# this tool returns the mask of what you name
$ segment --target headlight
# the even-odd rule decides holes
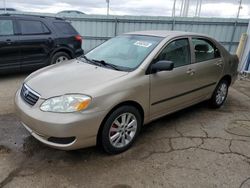
[[[67,113],[72,112],[81,111],[87,108],[89,105],[91,101],[91,97],[84,95],[77,95],[74,94],[70,95],[63,95],[58,97],[54,97],[49,99],[42,103],[42,104],[40,107],[41,110],[46,112],[50,112]]]

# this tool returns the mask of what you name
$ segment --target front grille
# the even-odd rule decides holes
[[[32,91],[29,87],[24,84],[23,84],[20,95],[21,95],[21,98],[27,103],[32,106],[34,106],[38,100],[40,96],[36,92]]]

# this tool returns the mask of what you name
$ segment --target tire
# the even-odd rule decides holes
[[[209,105],[213,108],[220,108],[224,103],[226,99],[228,94],[229,82],[226,80],[224,79],[220,81],[216,87],[210,100],[209,101]]]
[[[117,109],[110,114],[104,123],[104,125],[102,131],[100,135],[102,137],[100,138],[102,149],[103,147],[104,151],[110,154],[117,154],[125,151],[130,148],[136,139],[141,129],[142,123],[142,119],[141,115],[138,110],[138,109],[132,106],[122,106]],[[127,121],[128,123],[125,122]]]
[[[66,53],[64,52],[58,52],[56,53],[52,56],[50,64],[55,64],[60,63],[64,61],[66,61],[72,58]]]

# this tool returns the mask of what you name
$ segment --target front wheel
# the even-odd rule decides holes
[[[217,86],[209,102],[210,106],[214,108],[218,108],[222,106],[224,103],[227,97],[229,85],[229,82],[226,80],[221,80]]]
[[[135,107],[131,106],[122,106],[111,113],[104,124],[104,126],[102,130],[101,139],[102,146],[104,150],[108,153],[113,154],[117,154],[122,152],[126,150],[131,147],[139,133],[141,128],[142,120],[141,114],[139,112]]]

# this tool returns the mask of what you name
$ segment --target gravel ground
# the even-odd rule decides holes
[[[228,99],[222,109],[214,110],[207,108],[206,103],[202,103],[173,114],[151,123],[143,128],[141,135],[133,147],[128,151],[119,155],[113,156],[106,155],[94,147],[75,151],[61,151],[49,148],[35,140],[20,124],[14,113],[13,98],[15,92],[27,75],[0,77],[0,187],[89,187],[135,188],[146,187],[177,187],[194,188],[198,187],[207,188],[213,187],[224,188],[250,188],[250,182],[250,81],[246,80],[237,81],[229,93]]]

